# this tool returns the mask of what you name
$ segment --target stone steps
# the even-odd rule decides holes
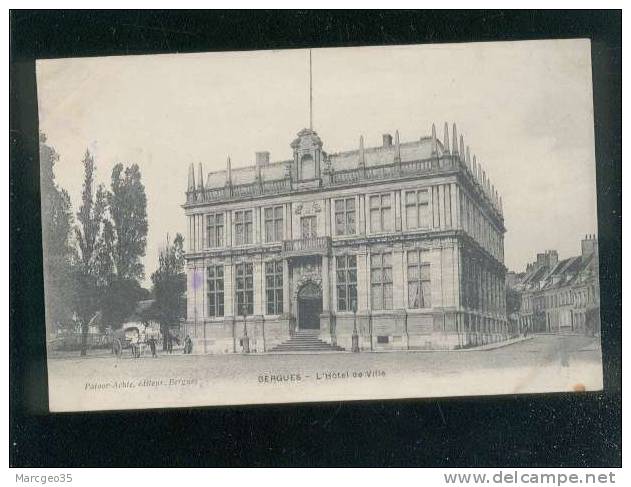
[[[269,352],[306,352],[329,351],[344,351],[344,348],[338,346],[334,346],[319,339],[319,330],[299,330],[288,340],[272,348]]]

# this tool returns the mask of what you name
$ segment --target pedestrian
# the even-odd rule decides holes
[[[167,352],[170,354],[172,354],[173,350],[173,343],[172,336],[170,330],[167,333]]]
[[[184,342],[184,353],[187,354],[191,354],[192,352],[192,340],[191,340],[189,335],[187,335]]]
[[[156,348],[156,342],[155,337],[151,336],[148,341],[151,351],[153,359],[157,357]]]

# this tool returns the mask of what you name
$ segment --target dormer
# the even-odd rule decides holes
[[[322,142],[316,132],[311,129],[305,128],[298,133],[296,138],[291,144],[294,156],[294,165],[297,182],[317,180],[321,178],[320,168],[322,157]]]

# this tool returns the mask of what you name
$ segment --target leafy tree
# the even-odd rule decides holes
[[[166,350],[167,342],[166,338],[170,327],[178,323],[182,315],[182,310],[180,305],[183,294],[186,288],[186,277],[184,271],[184,239],[178,232],[171,246],[167,238],[167,246],[160,251],[158,269],[152,274],[153,292],[155,298],[154,313],[160,324],[162,334],[165,339],[162,346]]]
[[[81,355],[85,355],[87,348],[87,337],[90,321],[101,307],[101,288],[111,281],[111,267],[106,265],[107,236],[104,230],[107,226],[107,192],[100,184],[95,195],[93,191],[95,168],[94,158],[87,149],[83,160],[84,172],[81,205],[77,214],[78,225],[74,226],[78,250],[78,259],[74,270],[75,288],[75,307],[81,323],[82,338]]]
[[[145,291],[136,280],[130,279],[126,279],[114,278],[102,291],[101,307],[103,314],[103,323],[111,326],[118,329],[133,312],[138,301],[146,297]]]
[[[145,256],[148,225],[146,207],[147,201],[144,186],[141,181],[141,174],[137,163],[125,168],[119,163],[113,168],[111,180],[111,190],[108,194],[109,211],[112,218],[115,240],[113,256],[113,261],[117,277],[121,279],[138,280],[144,278],[144,267],[140,259]]]
[[[69,322],[72,317],[72,295],[73,291],[71,266],[73,258],[73,249],[70,242],[72,232],[73,218],[69,194],[56,183],[54,172],[54,166],[60,157],[54,148],[47,144],[45,134],[40,133],[39,145],[40,159],[42,218],[42,240],[44,256],[43,262],[46,300],[47,322],[51,325],[58,327]]]

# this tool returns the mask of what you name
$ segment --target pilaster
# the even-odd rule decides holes
[[[358,196],[359,202],[358,206],[359,216],[358,223],[359,227],[358,230],[358,234],[362,235],[366,235],[366,211],[365,204],[366,206],[365,197],[364,193]]]
[[[405,302],[404,295],[406,287],[404,281],[403,271],[404,263],[404,254],[402,244],[394,244],[392,258],[392,269],[393,291],[393,309],[400,309],[405,307]]]
[[[322,256],[322,264],[321,268],[322,274],[322,295],[323,313],[326,313],[330,311],[330,294],[329,261],[329,257],[325,255],[326,256]]]
[[[253,266],[254,300],[254,315],[263,315],[265,311],[264,294],[264,272],[262,259],[258,257],[254,259]]]
[[[231,317],[235,315],[234,310],[234,264],[230,261],[224,265],[224,315],[227,317]]]
[[[402,229],[402,218],[401,211],[402,213],[401,196],[401,190],[396,190],[394,193],[394,204],[395,210],[394,214],[395,216],[395,226],[394,230],[399,233]]]
[[[291,311],[291,302],[290,304],[291,296],[291,285],[290,280],[289,261],[286,257],[283,261],[283,314],[288,315]]]
[[[369,309],[369,292],[370,290],[369,285],[370,273],[367,250],[364,246],[358,252],[356,256],[357,258],[357,299],[358,301],[357,306],[358,310],[365,310]]]

